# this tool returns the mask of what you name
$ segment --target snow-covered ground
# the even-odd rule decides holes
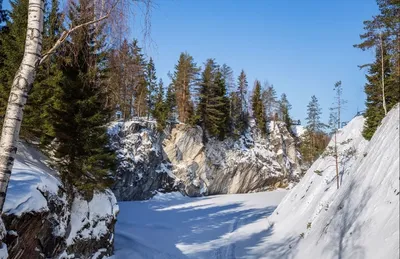
[[[283,259],[295,258],[306,259],[310,258],[367,259],[399,259],[399,106],[396,106],[386,117],[370,142],[366,141],[361,134],[365,119],[358,116],[337,133],[340,173],[339,177],[340,189],[336,187],[335,159],[332,155],[322,156],[314,163],[300,182],[283,198],[285,191],[213,196],[198,198],[188,198],[175,193],[159,195],[151,200],[140,202],[122,202],[116,230],[115,249],[115,259],[126,258],[148,259],[181,258],[233,259],[238,258],[252,258]],[[333,139],[328,146],[333,147]],[[275,208],[282,198],[282,202]]]
[[[134,259],[194,258],[198,259],[205,258],[209,259],[218,258],[257,258],[262,255],[248,254],[262,239],[271,234],[271,228],[267,217],[272,213],[287,191],[283,190],[278,191],[244,194],[234,194],[194,198],[184,197],[180,193],[158,194],[152,199],[147,201],[123,202],[119,203],[121,209],[116,226],[115,249],[114,259],[136,258]]]

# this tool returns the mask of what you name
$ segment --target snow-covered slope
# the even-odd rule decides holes
[[[96,253],[111,254],[113,249],[113,229],[118,209],[115,197],[111,191],[99,192],[94,194],[92,200],[87,201],[78,194],[71,197],[65,193],[63,186],[56,171],[47,166],[48,158],[27,143],[18,143],[18,150],[8,188],[4,211],[2,216],[7,232],[3,240],[7,245],[10,258],[38,258],[42,257],[53,258],[88,258]],[[0,256],[2,250],[0,247]]]
[[[263,242],[251,249],[254,254],[262,254],[264,258],[357,258],[362,259],[389,258],[399,258],[399,106],[397,105],[386,117],[369,143],[362,138],[361,133],[364,121],[363,117],[357,117],[341,130],[338,136],[340,159],[340,189],[336,190],[335,167],[333,157],[321,157],[312,166],[301,181],[284,199],[270,218],[273,235],[264,238]]]

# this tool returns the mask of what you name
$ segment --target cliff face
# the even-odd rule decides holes
[[[96,258],[102,255],[111,255],[113,251],[113,235],[118,209],[115,196],[110,190],[95,193],[89,202],[78,194],[66,194],[56,172],[47,166],[45,162],[48,159],[35,149],[25,144],[20,143],[8,190],[2,218],[6,231],[1,235],[1,223],[0,227],[0,236],[8,251],[8,258]],[[2,255],[0,248],[0,259]]]
[[[282,122],[271,123],[270,128],[271,133],[268,139],[261,136],[252,122],[247,131],[237,139],[229,138],[223,141],[209,139],[205,142],[203,138],[203,130],[199,127],[192,127],[183,124],[171,125],[161,134],[155,131],[155,121],[141,121],[119,122],[110,126],[109,130],[112,146],[118,153],[119,165],[116,183],[113,190],[119,200],[137,200],[149,198],[157,191],[166,191],[179,190],[187,195],[192,196],[234,193],[242,193],[260,191],[277,187],[284,187],[291,183],[298,181],[299,177],[302,173],[300,157],[295,145],[295,141]]]

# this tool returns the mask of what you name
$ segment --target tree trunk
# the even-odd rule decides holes
[[[337,142],[337,129],[334,134],[335,134],[334,144],[335,142],[334,151],[335,161],[336,167],[336,171],[337,185],[337,189],[339,189],[339,172],[338,159]]]
[[[29,91],[32,87],[36,74],[36,70],[40,60],[42,43],[43,18],[44,0],[29,0],[27,32],[23,59],[13,81],[3,124],[0,145],[0,212],[2,212],[8,186],[17,149],[17,143],[23,115],[23,109],[26,103]]]
[[[384,71],[384,58],[383,47],[383,43],[382,34],[380,34],[380,38],[381,44],[380,43],[381,51],[381,70],[382,90],[382,95],[383,107],[385,115],[387,114],[387,111],[385,97],[385,88]]]

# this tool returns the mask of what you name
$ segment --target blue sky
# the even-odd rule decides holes
[[[155,62],[158,75],[168,82],[167,72],[172,71],[180,53],[186,51],[193,56],[196,62],[200,65],[208,58],[215,58],[219,64],[225,63],[232,67],[236,78],[242,68],[247,73],[250,88],[255,79],[272,83],[279,94],[286,93],[293,107],[291,112],[293,117],[304,122],[306,115],[306,107],[312,95],[316,95],[323,109],[323,119],[327,121],[330,106],[333,100],[333,86],[336,81],[341,80],[344,88],[344,98],[349,101],[343,115],[343,121],[350,120],[358,109],[363,109],[365,96],[363,92],[366,70],[360,70],[357,66],[371,61],[374,57],[373,52],[366,52],[353,48],[353,44],[359,43],[359,34],[363,32],[363,21],[371,18],[378,10],[375,0],[336,0],[332,1],[310,0],[297,1],[291,0],[213,0],[158,0],[152,15],[152,39],[155,43],[146,48],[147,54],[152,56]],[[137,37],[141,38],[137,33],[133,33]]]
[[[353,48],[353,44],[359,43],[359,34],[363,32],[363,21],[371,18],[378,10],[375,0],[305,0],[299,1],[289,0],[154,0],[156,6],[152,12],[152,20],[151,42],[144,43],[146,54],[154,59],[158,75],[165,83],[169,83],[168,72],[173,70],[181,52],[186,51],[193,56],[198,65],[203,65],[207,58],[215,58],[219,64],[225,63],[232,67],[236,78],[242,68],[247,73],[250,89],[255,79],[273,84],[279,94],[286,93],[293,107],[291,113],[295,119],[300,119],[303,123],[306,116],[306,107],[312,95],[317,95],[323,110],[323,120],[327,121],[331,104],[333,100],[333,84],[340,79],[344,88],[344,98],[349,101],[343,114],[342,121],[350,120],[358,110],[363,109],[365,96],[363,92],[366,70],[361,70],[356,66],[373,61],[374,55],[372,51],[363,52],[358,49]],[[127,38],[142,38],[140,21],[131,22],[133,28]],[[6,8],[9,1],[4,0]]]

